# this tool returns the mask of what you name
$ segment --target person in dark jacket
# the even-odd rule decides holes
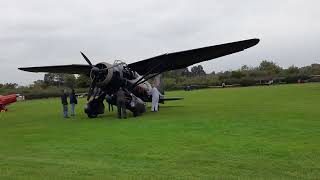
[[[68,106],[67,95],[66,90],[62,91],[63,94],[61,96],[61,102],[63,106],[63,112],[64,118],[69,118],[68,115]]]
[[[71,111],[71,116],[75,116],[75,106],[77,103],[77,99],[74,89],[72,89],[72,91],[70,95],[70,99]]]
[[[112,99],[114,99],[114,95],[112,94],[113,95],[108,95],[106,96],[106,100],[108,104],[109,113],[112,109],[112,113],[114,111],[113,108],[113,104],[111,103],[115,100]]]
[[[125,103],[126,103],[125,97],[125,93],[121,87],[120,87],[116,94],[116,100],[118,113],[118,117],[119,119],[124,118],[126,119],[126,107]]]

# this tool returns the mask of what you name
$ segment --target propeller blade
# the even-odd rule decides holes
[[[93,66],[90,60],[80,51],[81,54],[85,60],[86,60],[89,65]]]
[[[93,97],[93,91],[95,87],[96,83],[96,77],[95,75],[90,85],[87,98],[88,101],[91,97],[92,95]]]

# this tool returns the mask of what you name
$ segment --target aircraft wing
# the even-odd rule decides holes
[[[48,66],[30,67],[25,67],[17,68],[24,71],[33,72],[46,72],[55,73],[74,74],[84,74],[89,75],[92,68],[90,65],[80,64],[73,64],[69,65],[62,65]]]
[[[137,71],[141,75],[156,73],[161,73],[166,71],[184,68],[197,63],[221,57],[227,55],[242,51],[255,45],[259,43],[260,39],[251,39],[247,40],[218,45],[195,49],[184,51],[165,54],[140,61],[128,65],[132,70]]]
[[[0,105],[7,105],[13,103],[17,101],[17,95],[13,94],[12,95],[0,96]]]

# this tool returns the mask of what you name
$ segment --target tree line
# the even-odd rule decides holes
[[[320,64],[312,64],[308,66],[302,67],[291,66],[287,68],[283,68],[271,61],[264,60],[256,67],[252,67],[245,65],[236,70],[206,73],[201,65],[197,65],[190,68],[190,70],[186,68],[170,71],[163,73],[163,78],[166,90],[182,89],[186,86],[194,85],[199,87],[220,86],[223,84],[230,85],[247,86],[251,86],[264,84],[271,80],[275,83],[287,83],[310,82],[320,82],[320,70]],[[30,86],[19,86],[15,83],[10,83],[0,84],[0,94],[18,93],[27,95],[31,98],[48,97],[60,96],[61,89],[69,88],[67,89],[75,88],[79,92],[86,92],[91,82],[90,78],[85,75],[77,75],[49,73],[46,73],[43,79],[35,81]]]
[[[287,83],[310,82],[320,82],[320,77],[316,75],[320,75],[320,64],[312,64],[308,66],[302,67],[291,66],[287,68],[283,68],[271,61],[264,60],[256,67],[251,67],[244,65],[240,68],[236,70],[228,71],[206,73],[201,65],[195,66],[190,69],[187,68],[171,71],[164,73],[164,80],[166,89],[180,89],[184,87],[184,86],[197,85],[200,87],[213,86],[220,86],[224,84],[243,86],[248,86],[261,85],[266,84],[271,81],[275,83]]]

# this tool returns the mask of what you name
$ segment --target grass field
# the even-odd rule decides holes
[[[10,112],[0,114],[0,179],[169,179],[208,179],[212,178],[225,179],[320,179],[320,84],[302,84],[265,87],[237,88],[200,90],[188,92],[181,91],[167,92],[167,96],[181,96],[186,98],[182,101],[170,102],[162,106],[159,113],[148,112],[141,117],[117,121],[115,112],[106,114],[94,120],[87,118],[83,111],[84,99],[77,107],[78,115],[74,118],[63,120],[59,99],[37,100],[16,103],[10,106]]]

